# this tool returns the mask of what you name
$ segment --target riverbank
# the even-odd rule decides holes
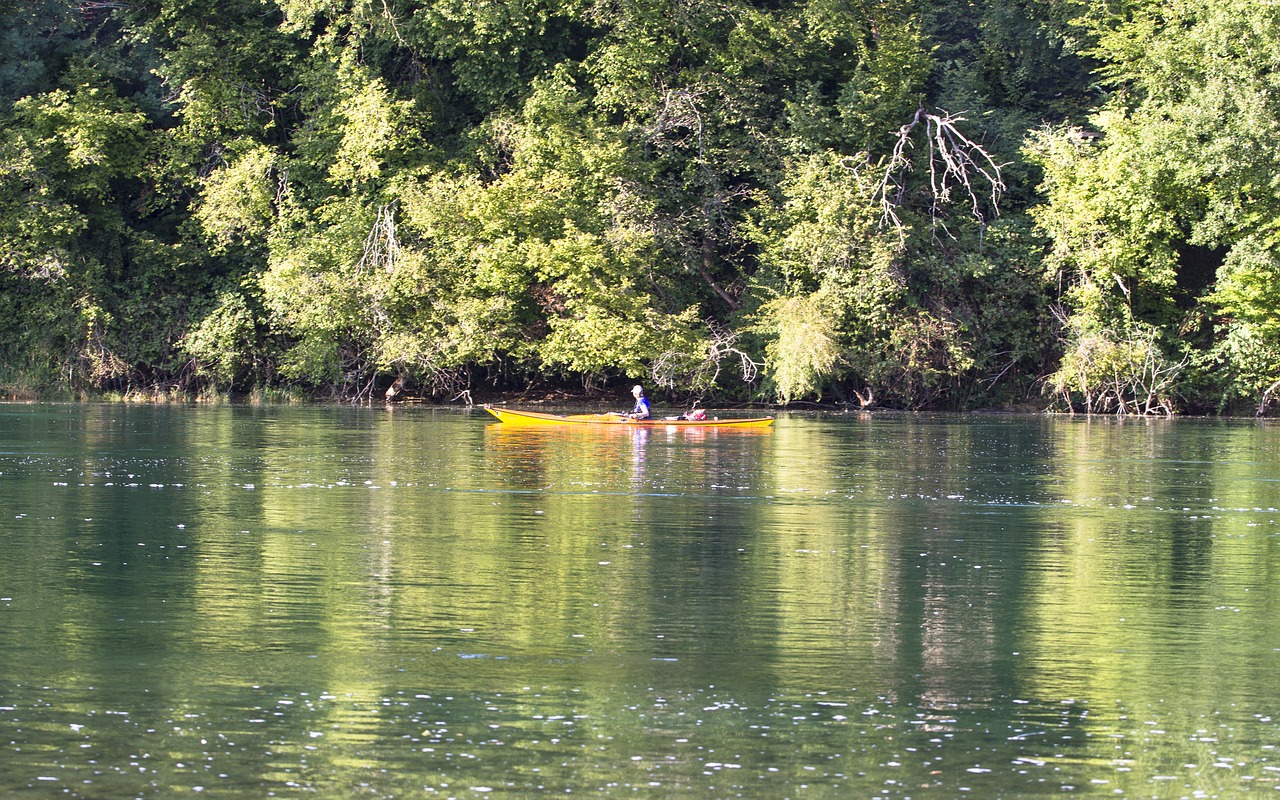
[[[99,403],[133,405],[256,406],[351,405],[401,407],[430,406],[466,408],[487,405],[544,409],[627,410],[632,402],[629,390],[572,392],[562,390],[466,391],[448,397],[405,394],[390,400],[377,396],[367,400],[354,400],[296,391],[275,390],[246,393],[197,393],[173,390],[156,389],[98,393],[78,393],[40,392],[0,388],[0,403]],[[863,407],[856,403],[797,401],[786,404],[709,399],[696,401],[698,406],[717,409],[830,413],[903,414],[918,413],[911,410],[884,406]],[[922,409],[921,412],[1036,414],[1052,413],[1045,404],[1024,403],[969,409]],[[678,410],[692,406],[694,401],[672,396],[650,397],[655,409]]]
[[[486,404],[515,407],[593,409],[615,410],[631,406],[630,380],[615,387],[573,391],[560,387],[529,387],[519,390],[474,389],[437,395],[403,392],[391,399],[386,399],[385,392],[374,392],[361,399],[335,397],[331,394],[283,388],[272,388],[243,392],[190,391],[161,386],[103,392],[38,390],[0,385],[0,402],[21,403],[91,403],[209,405],[319,405],[332,404],[363,405],[472,407]],[[915,409],[876,405],[865,407],[856,402],[793,401],[785,404],[756,401],[697,399],[698,406],[737,410],[798,411],[889,414],[905,413],[1026,414],[1074,414],[1070,410],[1055,408],[1049,397],[1040,402],[1027,401],[960,409],[943,407]],[[1253,404],[1241,403],[1210,414],[1188,412],[1176,413],[1175,417],[1270,417],[1272,413],[1259,414]],[[655,408],[678,409],[692,405],[694,399],[672,394],[649,392]],[[1100,417],[1123,416],[1114,414],[1093,414]]]

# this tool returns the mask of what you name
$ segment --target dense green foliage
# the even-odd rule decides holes
[[[1266,405],[1280,384],[1279,127],[1280,11],[1257,0],[1124,0],[1104,5],[1055,1],[709,0],[204,0],[0,0],[0,385],[12,390],[200,395],[287,390],[367,399],[401,376],[421,394],[543,385],[583,387],[643,379],[678,397],[861,401],[914,409],[1034,402],[1124,414]]]

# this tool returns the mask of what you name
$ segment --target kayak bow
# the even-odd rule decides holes
[[[641,427],[696,427],[760,428],[770,426],[774,420],[770,417],[691,420],[668,419],[654,418],[637,420],[621,414],[595,414],[561,415],[529,411],[521,411],[485,405],[486,410],[504,423],[529,426],[586,425],[608,424]]]

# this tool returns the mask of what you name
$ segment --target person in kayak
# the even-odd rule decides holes
[[[643,389],[639,384],[632,388],[632,393],[635,398],[635,404],[629,416],[634,419],[649,419],[651,415],[650,405],[649,400],[643,395]]]

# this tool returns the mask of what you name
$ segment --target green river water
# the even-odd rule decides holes
[[[782,798],[1205,797],[1278,796],[1280,761],[1280,424],[1247,420],[1130,421],[1032,416],[782,415],[770,431],[524,429],[501,425],[478,409],[0,405],[0,797],[155,798],[184,797],[739,797]]]

